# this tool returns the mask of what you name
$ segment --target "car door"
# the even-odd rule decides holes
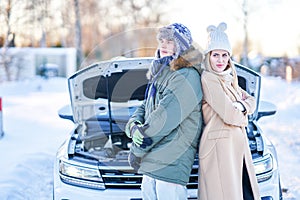
[[[249,117],[249,121],[253,121],[257,119],[258,115],[258,111],[260,98],[261,78],[260,74],[250,69],[249,68],[237,63],[235,63],[235,65],[238,77],[239,86],[249,93],[251,95],[255,97],[256,99],[256,108],[255,112],[251,115]]]

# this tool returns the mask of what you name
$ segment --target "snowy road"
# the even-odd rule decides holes
[[[0,155],[1,159],[0,172],[0,200],[52,200],[52,189],[53,177],[52,179],[54,157],[57,149],[67,136],[73,127],[72,123],[59,118],[57,114],[57,110],[64,105],[69,103],[69,98],[67,92],[67,83],[65,78],[55,78],[47,80],[39,79],[32,81],[27,81],[15,83],[0,83],[0,95],[3,101],[3,120],[5,135],[0,141]],[[300,199],[300,126],[300,114],[299,110],[300,106],[300,83],[293,83],[289,84],[278,78],[269,77],[263,79],[261,98],[272,102],[276,105],[278,110],[275,116],[266,117],[261,119],[259,123],[267,136],[275,145],[278,152],[280,169],[281,173],[282,186],[289,190],[284,194],[285,200],[289,200]]]

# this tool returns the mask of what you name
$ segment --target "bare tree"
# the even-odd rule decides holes
[[[26,41],[27,45],[43,47],[48,47],[48,37],[49,31],[51,31],[56,25],[54,21],[55,11],[51,10],[51,6],[52,0],[21,0],[23,1],[18,1],[19,7],[21,11],[22,15],[18,20],[17,24],[18,32],[19,37],[23,36],[23,38],[28,38]]]
[[[243,24],[244,36],[243,49],[241,63],[246,66],[249,66],[248,55],[248,23],[248,4],[247,0],[243,0],[242,8],[243,16]]]
[[[140,1],[132,0],[126,0],[128,1],[120,0],[116,0],[109,8],[108,13],[111,18],[120,22],[117,25],[118,31],[122,31],[130,27],[145,27],[156,26],[161,23],[162,23],[161,18],[164,14],[166,14],[164,9],[169,1],[165,0],[151,0],[153,1],[145,0],[138,0]],[[107,23],[111,23],[113,21],[107,21]],[[109,26],[113,27],[113,23]]]
[[[8,0],[5,9],[5,11],[3,12],[5,16],[5,20],[7,29],[6,34],[4,39],[4,43],[1,54],[0,66],[2,66],[4,70],[6,75],[6,79],[9,81],[11,81],[11,75],[9,65],[11,61],[11,57],[9,56],[8,51],[9,44],[12,40],[11,35],[12,37],[11,28],[11,19],[12,1],[10,0]]]
[[[9,81],[19,78],[18,75],[22,66],[16,64],[20,58],[16,53],[16,55],[10,51],[10,47],[15,47],[15,38],[17,37],[22,38],[19,36],[25,35],[26,31],[30,30],[30,33],[27,35],[35,35],[35,34],[39,28],[42,34],[41,40],[41,45],[46,48],[46,31],[48,27],[46,23],[48,19],[48,4],[49,0],[36,0],[32,1],[22,0],[7,0],[1,2],[3,6],[1,10],[1,16],[5,19],[5,23],[2,27],[7,30],[3,37],[4,38],[3,47],[1,53],[1,67],[5,72],[5,79]]]
[[[16,44],[19,46],[40,46],[45,47],[60,44],[66,47],[70,47],[75,46],[77,50],[77,66],[79,66],[83,59],[83,54],[87,55],[91,50],[109,37],[116,34],[133,29],[148,27],[156,27],[162,24],[162,16],[166,14],[164,10],[169,0],[154,0],[150,1],[146,0],[119,0],[109,1],[105,0],[65,1],[39,0],[0,0],[1,7],[0,10],[0,17],[5,17],[5,23],[1,22],[2,27],[0,31],[1,36],[6,40],[2,42],[7,47],[9,37],[16,38]],[[148,37],[140,37],[139,40],[148,40]],[[101,53],[99,50],[99,55],[98,59],[101,59]],[[6,5],[4,10],[2,5]],[[57,9],[52,9],[56,6]],[[5,29],[5,34],[2,33]]]
[[[75,43],[77,55],[76,53],[76,60],[78,69],[83,59],[82,48],[81,28],[80,15],[79,5],[78,0],[74,0],[75,16]]]

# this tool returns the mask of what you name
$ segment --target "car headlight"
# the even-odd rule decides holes
[[[84,187],[95,189],[105,189],[104,183],[99,171],[97,168],[90,168],[76,165],[65,162],[61,160],[59,162],[59,172],[61,180],[65,183],[74,185]]]
[[[272,177],[273,163],[273,159],[271,155],[269,154],[268,154],[262,158],[258,161],[254,162],[254,166],[255,172],[259,183],[260,182],[267,180]]]

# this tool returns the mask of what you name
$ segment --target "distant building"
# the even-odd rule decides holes
[[[270,58],[265,58],[263,66],[261,66],[261,73],[266,75],[275,76],[279,76],[284,79],[286,79],[289,81],[299,81],[300,79],[300,57],[289,58],[287,57],[268,57]]]
[[[15,78],[13,79],[23,79],[32,78],[37,75],[42,75],[43,71],[42,70],[42,66],[53,65],[57,65],[57,71],[56,76],[67,77],[71,76],[76,70],[76,48],[37,48],[27,47],[25,48],[8,48],[5,59],[8,60],[10,72]],[[0,76],[3,76],[5,74],[4,67],[0,66]],[[4,65],[3,64],[3,60],[0,60],[0,65]],[[0,49],[0,53],[2,53],[4,49]]]

